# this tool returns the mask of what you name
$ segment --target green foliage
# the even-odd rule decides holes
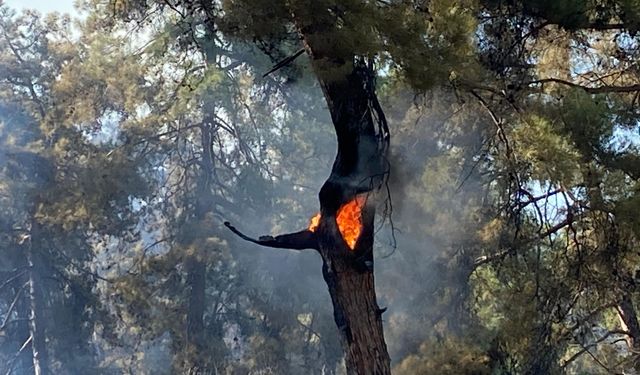
[[[303,48],[299,32],[337,60],[373,56],[378,72],[379,95],[392,129],[391,184],[398,249],[389,248],[382,230],[378,236],[377,287],[385,312],[385,332],[397,374],[546,374],[619,373],[636,367],[640,336],[621,309],[624,300],[638,306],[640,178],[638,75],[640,2],[628,0],[443,1],[225,0],[221,1],[91,0],[79,4],[88,13],[73,26],[69,18],[32,12],[17,14],[0,5],[0,272],[0,332],[0,364],[11,363],[26,374],[32,363],[28,351],[14,356],[29,335],[29,291],[22,289],[35,269],[47,282],[36,291],[46,300],[43,317],[50,372],[64,374],[91,373],[340,373],[341,353],[327,295],[318,292],[323,282],[313,254],[286,254],[257,250],[231,237],[220,221],[234,219],[253,231],[282,232],[304,228],[317,208],[316,193],[336,150],[331,125],[315,74],[329,81],[344,72],[324,56],[312,64],[306,54],[268,77],[261,77],[275,63]],[[39,255],[38,267],[27,266],[26,243]],[[41,229],[37,238],[28,237],[36,227]]]
[[[423,344],[417,354],[409,356],[394,368],[394,373],[401,374],[436,374],[451,375],[455,374],[468,375],[484,375],[493,374],[489,365],[490,360],[486,355],[486,351],[472,343],[453,339],[440,343],[432,342]]]

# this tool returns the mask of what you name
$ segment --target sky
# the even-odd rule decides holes
[[[73,7],[74,0],[3,0],[5,1],[0,0],[0,2],[3,2],[8,5],[8,6],[17,10],[22,9],[30,8],[35,9],[43,13],[51,12],[56,11],[64,13],[73,13],[74,10]]]

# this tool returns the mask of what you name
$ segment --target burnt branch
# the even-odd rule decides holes
[[[578,88],[583,90],[589,94],[596,94],[619,93],[632,93],[640,91],[640,84],[636,84],[625,86],[612,86],[608,85],[592,87],[588,86],[581,85],[576,83],[561,79],[555,78],[546,78],[525,83],[526,86],[533,85],[543,85],[547,83],[554,83],[564,85],[569,87]]]
[[[263,246],[267,247],[289,249],[297,250],[310,249],[320,250],[315,232],[307,230],[276,236],[274,237],[269,235],[261,236],[257,239],[248,236],[242,233],[228,222],[224,222],[224,225],[235,234],[244,240]]]
[[[589,352],[590,349],[596,347],[601,343],[610,339],[611,336],[619,335],[623,335],[630,336],[629,332],[622,330],[613,330],[609,331],[591,343],[587,345],[581,344],[582,349],[577,352],[569,358],[562,363],[561,368],[564,369],[573,362],[577,359],[584,354]]]
[[[262,77],[264,78],[266,77],[270,74],[278,70],[291,63],[298,57],[303,53],[305,52],[305,51],[304,47],[292,55],[287,57],[279,62],[271,68],[268,72],[264,73]]]

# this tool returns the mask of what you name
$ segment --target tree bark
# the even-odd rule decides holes
[[[203,239],[204,235],[200,229],[206,226],[206,218],[212,193],[210,189],[213,166],[211,151],[212,137],[211,133],[213,117],[209,114],[205,119],[204,123],[200,126],[201,144],[203,151],[199,174],[196,184],[196,190],[194,214],[194,221],[191,228],[184,228],[183,230],[194,232],[189,241],[189,252],[185,261],[185,267],[187,274],[188,296],[186,326],[186,338],[188,349],[189,369],[190,373],[198,374],[206,370],[204,355],[205,345],[203,337],[205,327],[204,316],[206,301],[206,263],[203,257],[204,251],[203,246],[205,242]]]
[[[382,309],[378,306],[375,291],[373,257],[375,202],[375,194],[385,182],[389,171],[386,155],[389,142],[389,136],[386,120],[378,102],[375,91],[375,74],[372,60],[350,54],[335,53],[333,47],[326,44],[326,33],[335,31],[335,25],[321,21],[300,29],[306,47],[329,109],[337,137],[338,151],[329,177],[322,187],[319,194],[321,217],[317,231],[319,248],[323,261],[323,275],[329,289],[334,309],[334,319],[339,329],[348,374],[390,374],[390,360],[384,338],[382,320]],[[336,218],[337,212],[341,206],[363,194],[367,199],[362,211],[362,231],[354,249],[348,248],[337,227]]]
[[[30,338],[30,325],[29,320],[31,313],[30,304],[27,298],[22,296],[18,304],[18,314],[17,318],[21,320],[17,323],[16,323],[18,342],[23,343],[27,342]],[[16,374],[28,373],[32,366],[33,366],[32,355],[30,355],[28,350],[24,350],[18,354],[14,370]],[[21,288],[24,284],[24,277],[18,279]],[[16,289],[17,292],[20,289]]]
[[[48,375],[45,329],[41,315],[43,311],[42,290],[41,278],[40,277],[41,263],[38,255],[33,247],[33,243],[40,244],[42,240],[41,238],[40,227],[36,220],[33,219],[30,237],[26,244],[26,250],[27,264],[29,268],[28,275],[29,303],[30,316],[29,319],[29,329],[31,337],[32,357],[33,367],[35,375]]]
[[[618,304],[616,307],[621,325],[623,329],[628,332],[627,341],[629,350],[635,353],[640,353],[640,325],[638,321],[637,314],[630,297],[627,293]]]
[[[244,235],[227,222],[226,226],[243,239],[265,246],[292,249],[310,248],[318,250],[323,260],[323,276],[328,286],[334,309],[334,319],[340,333],[348,373],[361,375],[390,374],[390,360],[384,338],[381,314],[385,311],[377,305],[373,268],[374,220],[375,214],[375,194],[385,182],[388,174],[388,164],[386,159],[389,137],[386,121],[375,96],[373,67],[367,60],[355,56],[349,61],[342,61],[337,70],[347,72],[343,77],[337,76],[332,71],[330,79],[324,79],[324,72],[318,74],[331,114],[338,141],[338,152],[329,177],[322,187],[319,194],[321,219],[314,233],[308,230],[277,236],[263,236],[256,240]],[[353,249],[350,249],[340,233],[336,219],[338,210],[357,197],[364,197],[365,201],[361,213],[361,232]]]
[[[187,319],[187,342],[196,346],[200,346],[200,337],[203,331],[204,326],[203,319],[205,300],[205,266],[203,261],[195,256],[189,256],[186,262],[185,267],[187,271],[187,278],[186,282],[189,289]]]
[[[346,49],[340,39],[346,4],[313,0],[292,2],[290,11],[328,105],[337,138],[338,150],[330,175],[319,192],[321,219],[314,232],[303,231],[275,237],[267,236],[254,240],[242,234],[226,222],[228,227],[243,238],[264,246],[295,249],[305,247],[318,250],[323,260],[323,275],[328,287],[334,309],[334,320],[339,329],[348,374],[390,374],[390,360],[384,338],[381,314],[384,310],[380,309],[376,299],[373,266],[375,195],[386,182],[390,166],[386,158],[389,142],[389,134],[386,120],[375,93],[375,72],[372,58],[358,55]],[[361,232],[354,248],[350,249],[340,233],[336,220],[338,209],[357,197],[364,197],[366,201],[361,212]]]
[[[340,234],[328,236],[326,232],[319,236],[320,250],[323,260],[323,276],[328,286],[334,309],[334,319],[339,330],[345,358],[346,367],[349,374],[390,374],[390,361],[383,333],[382,316],[383,310],[379,308],[376,298],[372,258],[365,256],[371,260],[364,261],[356,254],[351,254],[345,243],[332,240],[340,239]],[[356,250],[368,255],[372,251],[373,239],[373,209],[367,213],[369,219],[365,227],[367,233],[363,233],[358,241]]]

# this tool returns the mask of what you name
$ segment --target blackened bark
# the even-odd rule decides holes
[[[293,233],[275,236],[262,236],[257,239],[252,238],[244,234],[238,230],[228,222],[224,222],[224,225],[241,238],[247,241],[255,243],[262,246],[277,248],[290,249],[294,250],[313,249],[319,250],[317,237],[315,233],[309,230],[305,230]]]
[[[375,194],[383,184],[388,173],[386,158],[389,136],[385,119],[375,96],[373,67],[363,60],[354,58],[351,63],[346,63],[349,73],[345,76],[321,81],[336,131],[338,143],[338,152],[329,177],[319,192],[321,218],[315,233],[307,230],[275,237],[264,236],[256,240],[243,234],[228,223],[224,224],[241,238],[264,246],[293,249],[309,248],[319,250],[323,260],[323,276],[328,286],[334,309],[334,319],[339,330],[348,374],[390,374],[390,361],[383,333],[382,312],[376,300],[373,266],[374,222],[375,212]],[[357,197],[364,197],[361,232],[354,249],[350,249],[340,233],[336,220],[338,209]]]
[[[27,298],[21,297],[17,308],[19,322],[16,323],[16,337],[18,337],[18,346],[26,342],[30,339],[30,333],[29,320],[31,312],[30,304]],[[33,366],[32,356],[27,349],[19,353],[16,363],[14,373],[18,374],[27,373],[29,369]],[[19,287],[15,289],[17,291],[24,286],[24,278],[22,277],[18,280],[20,284]]]
[[[374,214],[373,205],[368,202],[363,212],[363,231],[356,244],[355,250],[350,250],[341,238],[334,220],[327,220],[325,224],[320,223],[320,250],[323,260],[323,276],[328,286],[334,309],[334,319],[338,327],[345,356],[346,367],[349,374],[390,374],[390,361],[383,333],[382,318],[382,309],[378,306],[375,291],[372,250],[373,242],[373,222]]]
[[[293,243],[307,245],[318,250],[323,258],[323,275],[328,287],[333,304],[335,321],[339,329],[348,374],[390,374],[390,360],[384,339],[381,313],[376,299],[373,266],[373,243],[374,237],[375,195],[385,183],[389,170],[386,155],[389,143],[389,134],[385,118],[375,93],[375,72],[372,58],[357,55],[352,51],[346,50],[339,37],[344,30],[340,25],[346,6],[339,3],[315,0],[291,2],[291,13],[327,103],[337,137],[338,151],[329,177],[319,192],[321,218],[315,233],[315,241],[300,241],[300,232],[293,234],[295,241],[291,241],[289,235],[253,240],[241,235],[245,239],[265,246],[289,248],[300,248],[286,245]],[[340,233],[336,221],[338,209],[358,197],[367,197],[362,213],[362,230],[354,249],[350,249]]]
[[[323,260],[323,276],[328,286],[334,309],[334,318],[340,333],[348,374],[390,374],[390,360],[384,338],[381,314],[383,310],[378,306],[375,292],[373,254],[375,203],[375,194],[384,184],[389,171],[386,155],[389,143],[389,134],[385,117],[375,93],[375,73],[372,59],[354,55],[338,48],[325,37],[336,31],[336,18],[325,13],[324,17],[314,17],[296,20],[329,109],[337,138],[338,151],[329,177],[322,187],[319,194],[321,217],[317,232],[320,253]],[[336,216],[340,206],[364,194],[367,198],[362,214],[362,232],[353,250],[349,250],[337,227]]]
[[[329,288],[334,308],[334,318],[340,332],[348,373],[353,374],[390,374],[390,361],[384,339],[381,312],[376,299],[373,266],[373,219],[375,212],[373,197],[366,203],[363,212],[362,232],[354,250],[348,249],[337,228],[336,218],[337,208],[354,198],[357,194],[372,193],[375,177],[383,174],[380,157],[370,141],[365,145],[357,142],[367,142],[366,137],[353,136],[353,132],[347,131],[345,137],[338,136],[339,150],[331,176],[323,186],[319,195],[322,215],[318,229],[319,248],[323,259],[323,275]],[[362,161],[371,161],[378,165],[362,167]],[[341,147],[340,140],[345,139]],[[360,117],[367,117],[363,112]]]

